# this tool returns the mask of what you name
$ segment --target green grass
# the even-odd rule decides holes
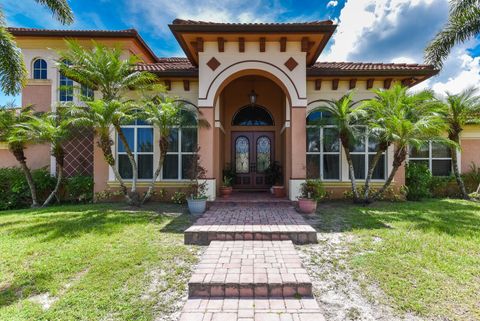
[[[351,233],[356,236],[356,241],[352,242],[349,261],[355,272],[369,283],[377,284],[384,292],[392,305],[401,311],[414,312],[422,316],[458,320],[480,320],[480,204],[457,200],[432,200],[421,202],[389,203],[378,203],[368,207],[340,204],[326,204],[321,206],[318,211],[319,222],[318,227],[322,232],[343,231]]]
[[[23,210],[0,212],[0,320],[151,320],[156,315],[170,312],[184,295],[191,266],[197,261],[196,248],[183,246],[183,231],[191,222],[183,208],[175,205],[155,204],[156,211],[134,211],[119,205],[98,205],[62,206],[39,210]],[[40,304],[32,302],[31,297],[45,293],[56,299],[47,310]]]

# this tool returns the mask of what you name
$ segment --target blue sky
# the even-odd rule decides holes
[[[322,0],[306,1],[290,0],[286,1],[232,0],[221,1],[217,0],[135,0],[68,0],[75,14],[75,23],[71,26],[66,27],[53,20],[49,12],[43,9],[32,0],[3,0],[2,6],[5,11],[9,25],[23,27],[83,29],[106,29],[110,30],[136,28],[158,56],[180,56],[184,55],[168,28],[168,24],[175,18],[229,22],[283,22],[331,19],[340,25],[320,59],[324,61],[410,62],[422,63],[424,47],[446,21],[448,9],[448,0]],[[447,90],[455,92],[480,81],[480,41],[475,39],[454,49],[441,74],[429,81],[422,84],[420,88],[429,87],[440,93]],[[10,99],[0,95],[0,104]]]

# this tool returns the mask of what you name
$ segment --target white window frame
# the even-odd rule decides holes
[[[152,181],[155,170],[155,131],[154,126],[146,124],[142,125],[132,124],[134,125],[122,125],[121,128],[123,129],[130,128],[134,129],[134,141],[133,146],[130,146],[131,149],[138,167],[138,155],[152,155],[152,178],[144,178],[142,179],[138,178],[138,181]],[[138,129],[143,129],[141,128],[152,129],[152,152],[137,152],[138,133]],[[120,140],[117,132],[115,132],[116,136],[116,141],[117,143],[115,147],[116,153],[116,165],[118,171],[119,169],[119,155],[127,155],[126,151],[124,152],[119,152]],[[131,181],[133,178],[121,178],[126,181]]]
[[[178,141],[177,151],[173,152],[167,151],[166,156],[171,155],[177,155],[177,178],[163,178],[163,172],[164,170],[162,166],[160,177],[161,181],[190,181],[190,178],[182,178],[182,161],[183,155],[195,155],[196,153],[195,151],[191,152],[182,152],[181,147],[183,136],[183,129],[192,128],[196,128],[197,132],[196,138],[197,136],[196,146],[198,147],[198,143],[199,138],[198,131],[198,126],[193,125],[189,125],[185,126],[175,126],[171,129],[178,129],[178,137],[177,141]],[[166,160],[165,158],[163,165],[165,165]]]
[[[365,167],[364,178],[360,179],[356,177],[356,181],[365,181],[367,177],[368,173],[369,165],[370,159],[369,161],[369,156],[372,155],[372,156],[376,154],[376,151],[371,152],[368,150],[369,142],[370,137],[368,129],[366,126],[358,126],[358,128],[362,128],[365,129],[365,140],[364,147],[365,147],[364,151],[358,152],[354,152],[350,151],[351,156],[352,155],[364,155],[365,159]],[[374,182],[385,182],[389,175],[388,168],[388,154],[385,150],[382,154],[383,155],[385,160],[384,163],[384,178],[382,179],[374,178],[372,177],[371,181]],[[378,162],[377,165],[378,167]]]
[[[334,125],[315,126],[313,125],[306,125],[307,129],[312,128],[316,129],[320,131],[319,137],[320,141],[319,152],[309,152],[307,147],[306,155],[317,155],[320,159],[319,169],[320,171],[320,181],[327,181],[337,182],[342,180],[342,146],[339,137],[338,141],[339,145],[339,152],[324,152],[324,128],[332,128],[336,129],[338,127]],[[324,179],[324,155],[338,155],[339,176],[338,179]],[[307,141],[308,139],[308,132],[307,134]]]
[[[31,67],[31,78],[35,80],[47,80],[48,78],[48,63],[46,59],[40,57],[36,57],[38,58],[33,59]],[[35,62],[42,60],[46,63],[46,65],[45,69],[41,68],[37,69],[41,71],[45,70],[46,74],[46,78],[35,78],[35,71],[37,70],[35,67]]]
[[[433,153],[432,144],[435,143],[440,143],[433,141],[429,141],[428,146],[428,157],[411,157],[410,154],[410,147],[408,150],[407,162],[408,161],[412,160],[417,161],[427,161],[428,163],[428,167],[433,176],[440,177],[447,177],[449,176],[444,176],[434,175],[432,169],[432,167],[433,161],[438,160],[446,160],[450,161],[451,166],[450,171],[450,175],[454,174],[453,173],[453,163],[451,155],[449,156],[451,157],[433,157]]]

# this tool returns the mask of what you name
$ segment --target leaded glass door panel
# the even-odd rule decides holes
[[[269,188],[271,184],[266,180],[265,171],[273,160],[274,156],[274,132],[232,132],[232,161],[236,174],[236,179],[233,186],[237,188],[256,189],[265,189]]]

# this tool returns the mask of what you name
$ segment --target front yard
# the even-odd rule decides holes
[[[421,202],[389,203],[378,203],[367,207],[336,203],[321,205],[313,221],[319,231],[319,244],[304,248],[309,271],[315,275],[317,294],[332,320],[347,319],[391,319],[398,318],[403,319],[480,320],[480,204],[465,201],[444,199]]]
[[[183,230],[192,223],[183,206],[158,204],[136,212],[119,204],[89,205],[53,207],[49,209],[0,212],[0,320],[176,320],[186,297],[186,286],[192,267],[197,262],[201,247],[183,245]],[[314,292],[328,320],[377,320],[414,319],[480,320],[480,204],[456,200],[432,200],[423,202],[379,203],[366,207],[347,204],[341,202],[321,204],[317,214],[310,219],[319,231],[319,244],[298,247],[314,282]]]
[[[186,292],[186,286],[191,267],[197,260],[199,248],[183,246],[183,231],[190,223],[183,207],[161,204],[155,210],[131,211],[119,205],[95,205],[54,207],[50,209],[0,212],[0,320],[171,320],[176,320],[175,313],[182,307]]]

